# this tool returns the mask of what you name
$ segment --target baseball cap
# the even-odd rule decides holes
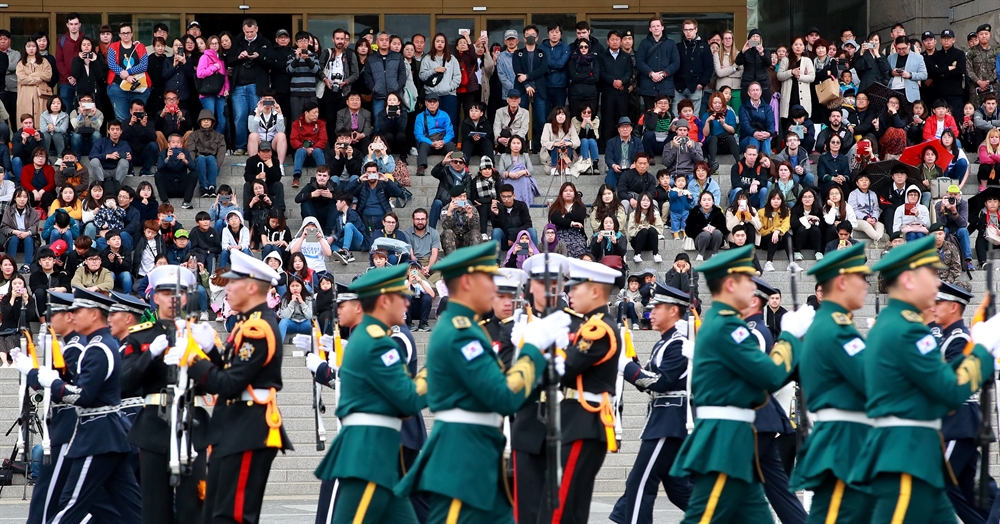
[[[175,239],[178,238],[189,238],[189,233],[187,230],[183,229],[178,229],[175,233],[174,235]]]
[[[289,37],[291,37],[290,36],[289,32],[285,29],[279,29],[276,33],[275,38],[278,38],[282,36]]]
[[[921,40],[933,39],[935,38],[935,34],[933,32],[929,31],[924,31],[921,36]]]
[[[271,151],[272,149],[272,145],[270,141],[261,141],[258,146],[258,151]]]
[[[955,38],[955,34],[953,30],[951,29],[944,29],[941,33],[941,38]]]
[[[511,29],[504,32],[504,40],[506,40],[512,38],[518,38],[518,32],[515,30]]]
[[[200,23],[195,20],[194,20],[190,22],[187,27],[189,29],[192,27],[199,27],[200,29]]]

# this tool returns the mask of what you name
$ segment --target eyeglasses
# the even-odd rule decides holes
[[[120,33],[119,34],[123,36],[132,34],[132,32],[130,31],[120,31]]]

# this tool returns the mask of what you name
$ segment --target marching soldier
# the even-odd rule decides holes
[[[410,501],[394,495],[392,489],[399,480],[400,432],[403,418],[414,416],[425,406],[426,381],[422,375],[411,378],[397,346],[389,335],[391,326],[404,323],[410,289],[407,283],[407,265],[399,265],[369,271],[352,283],[349,289],[356,294],[365,314],[354,333],[350,351],[345,351],[339,371],[343,388],[336,414],[341,419],[343,428],[315,472],[318,477],[327,481],[336,479],[339,484],[335,494],[332,523],[417,522]]]
[[[687,337],[687,321],[682,321],[690,305],[689,293],[656,282],[651,302],[650,318],[653,328],[661,333],[661,338],[652,349],[649,359],[644,368],[628,359],[624,365],[623,373],[624,379],[650,395],[646,424],[641,437],[642,442],[634,464],[626,482],[626,493],[619,498],[609,518],[618,524],[633,523],[649,524],[653,522],[653,506],[661,483],[669,500],[682,511],[686,509],[691,493],[690,479],[669,476],[669,470],[687,434],[687,381],[688,359],[683,353],[683,346],[689,343]]]
[[[923,320],[920,312],[934,304],[940,282],[935,271],[942,266],[932,236],[898,246],[884,256],[871,270],[881,271],[889,291],[889,300],[869,334],[864,364],[867,415],[874,421],[850,475],[849,482],[869,488],[875,497],[872,522],[902,524],[914,522],[955,522],[954,509],[945,494],[945,487],[956,482],[947,466],[941,434],[941,417],[961,406],[994,371],[994,355],[1000,342],[1000,317],[995,317],[974,327],[972,331],[973,346],[970,353],[960,356],[950,363],[944,362],[938,344]]]
[[[137,416],[143,410],[144,400],[141,388],[128,378],[129,372],[129,366],[124,342],[129,333],[129,328],[138,324],[147,310],[147,303],[136,297],[122,293],[111,291],[111,296],[116,302],[111,308],[108,318],[109,327],[119,346],[123,361],[122,384],[122,392],[123,398],[121,412],[128,418],[130,425],[134,427]],[[137,480],[142,488],[139,449],[133,444],[130,459]]]
[[[208,324],[191,324],[192,337],[209,358],[194,355],[188,374],[206,393],[218,395],[209,426],[209,445],[213,447],[209,463],[202,521],[207,523],[230,522],[258,523],[262,500],[271,464],[278,451],[291,450],[292,445],[283,427],[275,395],[281,387],[282,342],[278,336],[278,328],[274,311],[266,305],[269,287],[277,284],[278,274],[263,262],[251,256],[233,251],[230,271],[222,275],[229,280],[226,291],[230,306],[238,313],[237,321],[220,354],[215,347],[217,335]],[[163,358],[168,365],[177,365],[181,356],[180,351],[169,351]]]
[[[510,336],[514,319],[514,300],[521,295],[525,274],[523,270],[514,268],[500,268],[494,278],[496,289],[491,312],[486,314],[484,319],[479,322],[487,331],[492,342],[492,349],[501,359],[506,369],[511,366],[515,348]]]
[[[196,286],[195,274],[181,266],[168,265],[155,268],[147,277],[154,291],[153,301],[156,306],[156,321],[139,323],[129,327],[123,341],[124,371],[121,384],[125,390],[135,391],[143,397],[144,404],[128,435],[129,442],[139,448],[143,524],[201,523],[205,488],[209,419],[202,396],[195,396],[193,410],[192,444],[197,456],[193,462],[190,474],[180,475],[180,486],[170,486],[170,441],[174,436],[168,415],[172,399],[168,392],[172,385],[169,378],[170,371],[163,357],[166,350],[184,352],[186,336],[184,332],[174,332],[178,344],[172,349],[167,334],[176,330],[176,319],[181,317],[189,299],[188,291]],[[128,304],[136,300],[116,293],[119,308],[127,308],[125,312],[112,314],[132,316],[142,314],[137,308],[146,306],[143,302]],[[175,311],[174,296],[180,293],[180,311]]]
[[[975,506],[975,484],[976,470],[980,462],[980,454],[976,438],[981,419],[981,413],[977,395],[973,395],[952,413],[943,417],[941,430],[947,451],[948,462],[958,484],[948,486],[947,492],[957,515],[965,524],[984,523],[989,511],[983,511]],[[972,294],[960,287],[946,282],[941,282],[936,298],[935,315],[937,324],[943,327],[944,340],[940,345],[945,361],[952,362],[961,357],[970,337],[963,318],[966,307],[973,298]]]
[[[757,410],[754,427],[757,434],[756,443],[758,460],[766,498],[782,524],[805,524],[807,513],[799,499],[788,489],[789,481],[780,453],[778,436],[794,434],[794,430],[783,407],[779,403],[774,393],[770,393],[767,404]],[[779,293],[776,289],[758,277],[752,277],[757,287],[749,307],[741,312],[752,335],[757,339],[760,350],[769,356],[774,346],[773,334],[766,325],[763,311],[767,304],[770,296]]]
[[[499,359],[489,348],[491,343],[486,330],[477,325],[480,316],[491,310],[495,287],[492,276],[497,272],[497,242],[493,241],[455,251],[438,262],[433,269],[440,271],[449,291],[450,303],[431,334],[427,357],[428,405],[435,414],[433,431],[413,467],[396,488],[396,494],[408,495],[414,492],[426,492],[430,506],[429,524],[457,524],[513,521],[511,488],[507,484],[503,460],[504,436],[500,429],[503,416],[513,414],[529,400],[547,362],[539,350],[568,335],[569,316],[562,312],[514,327],[513,339],[524,342],[506,373]],[[472,468],[471,463],[483,466]]]
[[[757,289],[753,279],[753,246],[747,246],[713,256],[698,268],[704,275],[714,299],[702,325],[695,345],[692,382],[696,419],[694,430],[685,441],[669,474],[679,477],[692,475],[694,484],[683,524],[741,522],[766,523],[772,521],[756,464],[753,423],[756,417],[754,409],[768,402],[767,392],[778,390],[793,372],[796,361],[798,339],[808,327],[814,313],[810,306],[786,313],[782,321],[783,332],[769,355],[764,353],[738,312],[749,307]]]
[[[403,420],[401,431],[401,462],[400,477],[406,474],[415,462],[423,445],[427,439],[427,431],[422,411]],[[396,343],[407,363],[407,369],[409,376],[414,377],[418,375],[419,366],[416,343],[408,325],[404,323],[391,327],[391,337]],[[425,524],[429,516],[429,504],[422,494],[417,493],[410,496],[410,500],[418,523]]]
[[[814,491],[808,523],[849,524],[871,521],[872,500],[870,495],[847,484],[849,474],[872,423],[864,411],[866,397],[864,369],[865,341],[855,327],[851,312],[864,306],[869,285],[867,277],[872,271],[866,266],[865,243],[858,243],[851,247],[832,252],[808,271],[822,287],[823,301],[803,341],[806,350],[798,363],[802,390],[808,411],[816,414],[816,424],[801,450],[791,479],[792,489]]]
[[[75,371],[67,376],[52,368],[28,371],[29,381],[37,381],[43,387],[51,388],[53,403],[77,407],[76,423],[63,457],[68,471],[64,485],[58,496],[58,514],[46,516],[45,522],[79,524],[91,513],[98,515],[105,500],[109,500],[119,515],[113,522],[136,523],[140,522],[140,496],[135,476],[127,459],[131,449],[126,439],[128,421],[120,411],[121,395],[120,378],[122,365],[118,347],[107,326],[107,316],[114,301],[109,297],[80,288],[74,288],[72,305],[66,306],[73,312],[72,319],[76,331],[87,338],[87,345],[80,351]],[[18,355],[17,360],[30,359],[25,355]],[[62,325],[63,332],[69,334],[68,326]]]
[[[607,307],[612,286],[621,273],[602,264],[569,258],[570,305],[576,311],[583,314],[583,322],[576,331],[572,343],[566,348],[565,373],[561,379],[565,399],[560,403],[562,440],[561,456],[563,474],[559,491],[559,508],[546,508],[542,514],[547,522],[587,522],[589,515],[595,480],[608,451],[615,451],[617,447],[614,431],[614,415],[611,397],[614,393],[618,372],[619,353],[624,350],[618,325]]]
[[[996,61],[998,54],[998,48],[991,45],[991,24],[983,24],[977,27],[976,32],[978,39],[978,45],[973,46],[966,55],[967,65],[967,74],[970,80],[970,102],[977,108],[982,105],[984,96],[989,93],[997,94],[997,80]]]

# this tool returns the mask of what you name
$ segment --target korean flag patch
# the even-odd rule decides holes
[[[386,367],[393,366],[391,365],[395,364],[400,361],[400,356],[396,349],[391,349],[381,356],[381,358]]]
[[[741,326],[734,331],[731,335],[734,340],[738,343],[742,343],[742,341],[746,339],[750,334],[746,328]]]
[[[468,361],[470,361],[482,354],[484,350],[481,344],[477,341],[472,341],[466,345],[461,348],[462,353]]]
[[[925,355],[937,347],[937,344],[933,335],[929,334],[916,342],[916,346],[920,352],[920,353]]]
[[[859,338],[855,338],[843,346],[848,355],[853,357],[855,355],[866,347],[864,342]]]

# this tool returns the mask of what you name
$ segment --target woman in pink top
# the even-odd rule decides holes
[[[198,79],[205,79],[220,73],[223,77],[223,84],[220,92],[214,95],[199,94],[202,108],[213,112],[217,121],[216,130],[224,135],[227,124],[225,114],[226,100],[229,94],[230,88],[225,62],[217,56],[220,49],[220,38],[213,35],[208,38],[207,48],[200,58],[197,66],[196,75]]]
[[[987,185],[1000,185],[1000,129],[994,128],[987,133],[986,138],[979,148],[978,154],[980,166],[977,176],[979,183],[979,192],[983,191]]]

